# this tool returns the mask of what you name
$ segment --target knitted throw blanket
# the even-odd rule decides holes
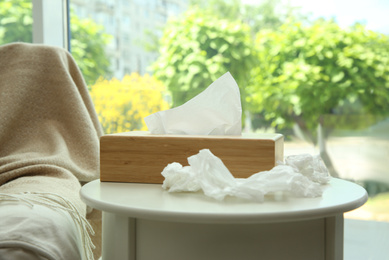
[[[87,182],[99,178],[99,139],[102,134],[102,130],[88,92],[87,87],[78,67],[70,54],[65,50],[60,48],[34,44],[14,43],[0,46],[0,193],[7,194],[17,194],[26,192],[41,193],[52,193],[60,196],[72,203],[81,215],[85,215],[86,209],[79,196],[80,182]]]

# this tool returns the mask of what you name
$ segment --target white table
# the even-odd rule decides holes
[[[255,203],[233,198],[220,202],[207,197],[201,193],[168,193],[158,184],[112,183],[97,180],[84,185],[81,191],[81,199],[90,206],[103,211],[102,260],[160,260],[164,259],[175,260],[188,260],[209,259],[214,260],[259,259],[338,260],[343,259],[343,213],[359,207],[365,203],[368,196],[363,188],[351,182],[333,178],[328,185],[323,186],[323,197],[312,198],[269,197],[262,203]]]

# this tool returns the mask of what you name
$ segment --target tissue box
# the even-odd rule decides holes
[[[246,178],[257,172],[269,170],[275,166],[277,161],[283,161],[284,139],[282,134],[254,134],[238,136],[214,136],[172,135],[153,135],[148,132],[135,131],[131,132],[107,135],[100,138],[100,180],[107,182],[157,183],[163,183],[164,178],[161,174],[162,170],[170,163],[177,162],[183,165],[188,165],[187,158],[197,153],[202,149],[209,149],[215,156],[219,157],[230,171],[234,177],[241,178]]]

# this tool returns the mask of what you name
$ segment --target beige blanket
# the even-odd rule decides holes
[[[86,207],[79,198],[80,182],[87,182],[99,178],[99,139],[102,134],[102,130],[92,103],[84,80],[74,60],[68,52],[60,48],[21,43],[0,46],[0,193],[41,192],[55,193],[72,202],[81,214],[85,215]]]

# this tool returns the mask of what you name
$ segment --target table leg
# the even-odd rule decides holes
[[[102,217],[102,256],[102,260],[135,260],[135,219],[107,212],[103,212]]]
[[[325,241],[326,245],[325,250],[326,260],[343,260],[344,233],[344,222],[343,213],[338,215],[325,218]]]

